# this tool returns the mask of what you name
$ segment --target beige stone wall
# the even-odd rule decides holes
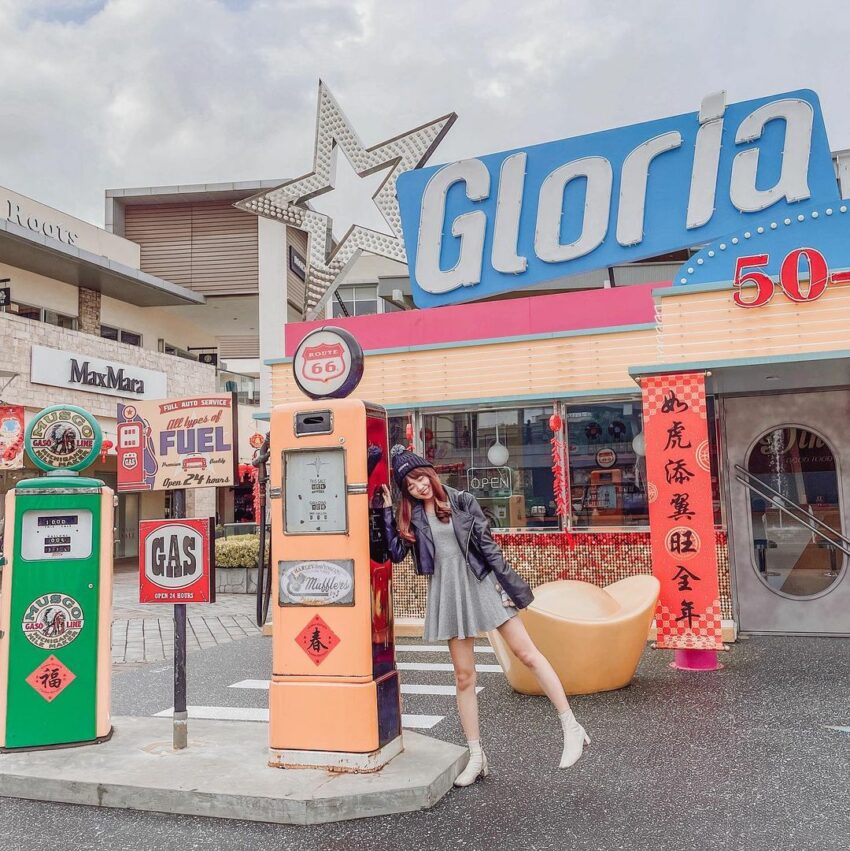
[[[80,288],[78,292],[78,328],[80,332],[93,335],[100,336],[101,312],[101,292]]]
[[[35,411],[50,405],[65,403],[82,405],[94,415],[115,420],[118,396],[33,384],[29,384],[31,348],[34,344],[70,351],[164,372],[168,377],[168,396],[181,396],[214,391],[216,387],[215,368],[195,362],[153,351],[119,343],[77,331],[73,331],[7,314],[0,314],[0,349],[2,353],[1,369],[20,374],[3,390],[3,400],[10,404],[20,404]]]

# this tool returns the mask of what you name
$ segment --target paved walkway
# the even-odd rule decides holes
[[[139,604],[138,599],[138,575],[136,570],[117,570],[114,576],[113,606],[112,657],[113,665],[130,665],[173,660],[173,606],[169,604]],[[189,605],[187,615],[187,651],[192,652],[261,633],[255,622],[255,595],[221,594],[216,603]]]

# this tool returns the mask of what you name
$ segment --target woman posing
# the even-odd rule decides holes
[[[469,786],[480,776],[489,774],[487,759],[480,742],[474,647],[474,636],[497,628],[514,654],[532,671],[558,713],[563,728],[564,744],[559,768],[568,768],[579,759],[589,738],[572,713],[556,672],[531,640],[521,620],[515,617],[518,608],[524,608],[534,599],[529,585],[509,567],[492,537],[481,507],[472,495],[443,486],[430,462],[398,445],[392,451],[393,476],[402,494],[398,522],[394,523],[390,490],[385,486],[383,492],[384,522],[388,549],[393,562],[399,562],[412,550],[417,573],[427,576],[429,585],[423,637],[425,641],[447,640],[456,679],[458,712],[470,751],[469,763],[454,783],[458,786]]]

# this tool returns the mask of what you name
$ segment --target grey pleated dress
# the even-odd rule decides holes
[[[469,568],[457,540],[452,522],[443,523],[433,514],[426,514],[435,545],[434,573],[430,576],[423,637],[424,641],[433,641],[472,637],[498,627],[517,614],[516,608],[504,606],[493,573],[479,581]]]

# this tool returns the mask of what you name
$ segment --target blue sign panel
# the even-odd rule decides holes
[[[724,235],[796,215],[799,209],[838,203],[839,194],[819,101],[814,91],[804,90],[728,105],[723,94],[707,97],[697,112],[404,173],[396,183],[414,299],[418,307],[440,306],[481,298],[711,242]]]

